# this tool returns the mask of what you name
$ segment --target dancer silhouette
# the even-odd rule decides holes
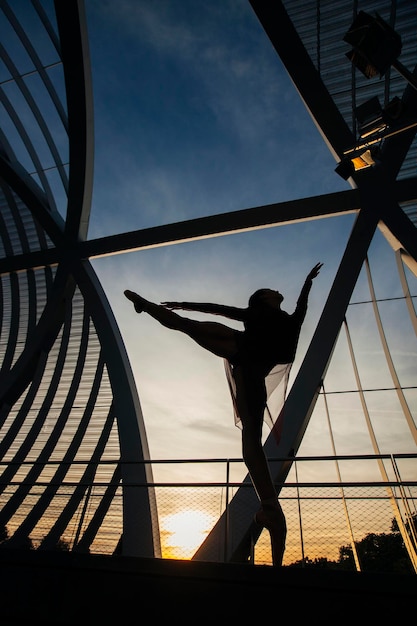
[[[240,421],[242,430],[242,455],[261,505],[255,516],[255,521],[270,532],[273,564],[278,567],[282,564],[287,530],[285,517],[278,499],[262,444],[262,429],[267,397],[265,380],[275,366],[282,364],[288,366],[283,368],[286,377],[294,360],[300,332],[307,310],[308,298],[313,280],[319,273],[323,263],[317,263],[307,275],[296,304],[295,310],[291,315],[280,308],[284,297],[279,291],[265,288],[255,291],[249,298],[248,307],[244,308],[211,303],[175,302],[152,303],[133,291],[127,290],[123,293],[132,302],[137,313],[145,312],[165,327],[185,333],[202,347],[227,361],[233,380],[235,411]],[[194,311],[221,316],[242,322],[245,330],[237,330],[218,322],[194,320],[177,314],[174,310]]]

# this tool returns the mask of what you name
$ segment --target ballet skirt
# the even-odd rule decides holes
[[[274,366],[265,378],[266,394],[266,401],[263,419],[273,433],[278,444],[279,442],[283,425],[284,407],[289,377],[292,365],[292,361],[291,363],[278,364]],[[233,365],[225,358],[224,363],[227,380],[232,399],[234,414],[235,425],[240,428],[242,427],[236,404],[236,385],[233,374]]]

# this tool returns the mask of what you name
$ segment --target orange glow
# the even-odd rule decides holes
[[[170,514],[162,517],[161,522],[162,548],[164,558],[190,559],[206,537],[216,520],[214,517],[203,511],[197,510],[186,510]]]

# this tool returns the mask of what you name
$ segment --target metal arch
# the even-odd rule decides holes
[[[34,65],[38,74],[45,86],[57,111],[59,116],[66,131],[68,131],[68,119],[63,104],[60,99],[51,80],[50,79],[34,47],[7,2],[7,0],[0,0],[1,7],[6,16],[22,43],[27,53]],[[52,28],[43,11],[42,10],[43,23],[58,53],[59,49],[56,44],[56,37],[51,36]],[[39,15],[40,14],[39,7],[34,6]]]
[[[123,490],[124,518],[123,541],[123,551],[130,555],[143,556],[160,556],[160,545],[158,521],[156,511],[156,500],[153,488],[145,489],[133,485],[153,482],[151,465],[134,462],[150,458],[142,412],[133,375],[122,338],[111,308],[103,289],[89,261],[83,261],[72,265],[72,271],[85,301],[91,312],[91,316],[101,344],[113,391],[113,401],[118,427],[121,456],[120,462],[123,485],[128,488]]]
[[[54,208],[54,204],[15,159],[6,137],[0,157],[0,172],[5,184],[10,186],[19,199],[31,212],[39,233],[45,233],[60,252],[57,277],[63,276],[63,290],[57,294],[58,301],[64,302],[60,296],[67,290],[66,319],[56,369],[34,427],[28,434],[15,459],[21,462],[34,442],[56,391],[60,368],[64,366],[70,341],[70,300],[77,280],[82,294],[85,311],[83,336],[78,355],[78,364],[65,400],[65,406],[49,440],[41,450],[40,465],[47,460],[62,432],[87,358],[86,350],[90,336],[100,341],[103,359],[113,393],[113,401],[93,454],[95,463],[99,463],[114,421],[117,421],[124,512],[122,550],[123,554],[135,556],[160,556],[155,493],[145,485],[153,482],[151,466],[139,462],[149,459],[145,429],[133,376],[118,328],[104,293],[89,262],[81,262],[73,250],[79,240],[84,238],[87,232],[91,195],[93,158],[92,105],[87,39],[82,1],[68,3],[56,2],[55,7],[59,26],[67,92],[70,156],[67,219],[65,223]],[[3,441],[3,452],[14,439],[26,417],[45,370],[49,346],[54,345],[64,320],[54,309],[55,302],[49,297],[44,312],[23,352],[13,368],[6,367],[1,385],[3,396],[3,412],[27,388],[20,413]],[[53,493],[51,488],[26,517],[12,537],[16,544],[28,535],[47,508]],[[51,529],[42,546],[48,548],[68,521],[72,509],[80,503],[80,496],[78,492],[58,517],[56,525]],[[113,484],[88,527],[88,537],[80,539],[79,544],[86,547],[97,530],[97,525],[111,500]],[[24,245],[22,254],[29,262],[29,268],[34,268],[34,260],[40,260],[46,277],[51,269],[47,264],[49,249],[31,251]],[[74,450],[82,438],[82,432],[89,422],[96,390],[90,389],[91,402],[85,410],[80,427],[68,450]],[[28,485],[23,486],[2,510],[2,520],[11,515],[26,497]],[[10,367],[16,342],[11,335],[17,336],[20,322],[12,320],[9,339]],[[39,160],[19,117],[11,110],[12,115],[38,164]],[[37,55],[29,41],[23,43],[33,54],[36,67]],[[19,296],[17,275],[12,273],[11,278],[16,284],[16,296]],[[35,480],[38,470],[32,469],[29,477]],[[39,345],[43,348],[41,359],[37,359]],[[88,477],[95,465],[90,463]],[[102,375],[97,371],[97,385]],[[11,259],[15,250],[9,249]],[[19,302],[13,297],[15,307]],[[45,236],[43,243],[49,246]]]
[[[21,215],[16,204],[16,200],[8,186],[4,185],[3,190],[9,208],[15,224],[22,251],[26,254],[30,252],[30,247],[27,234],[23,223]],[[27,335],[29,338],[31,333],[36,327],[37,302],[36,285],[36,280],[32,269],[28,269],[26,272],[26,278],[28,286],[29,302],[29,307],[27,327]]]
[[[75,544],[73,550],[77,552],[86,552],[88,551],[97,532],[102,523],[110,503],[113,499],[121,479],[121,469],[120,465],[117,465],[107,487],[104,495],[81,538],[78,535],[75,539]]]
[[[11,304],[11,313],[9,329],[5,352],[1,368],[0,373],[8,372],[12,364],[15,354],[19,327],[20,311],[19,287],[17,274],[10,274],[9,280],[10,282]],[[2,405],[0,403],[0,416],[3,409]]]
[[[18,469],[18,464],[26,458],[37,436],[44,425],[49,411],[56,395],[60,379],[63,371],[70,340],[71,318],[71,311],[68,303],[63,326],[63,330],[57,358],[54,370],[47,393],[43,399],[40,409],[29,433],[24,439],[12,460],[13,464],[9,465],[4,471],[1,478],[7,483],[11,480]],[[0,459],[3,459],[9,448],[11,443],[14,438],[14,429],[18,430],[23,423],[27,413],[26,405],[30,403],[30,399],[26,398],[16,417],[11,428],[6,435],[0,444]],[[38,389],[36,382],[32,379],[31,385],[36,393]],[[41,370],[38,363],[37,370]]]
[[[17,69],[5,49],[1,47],[0,54],[12,77],[29,107],[48,147],[57,168],[65,193],[67,193],[68,183],[68,178],[59,153],[51,134],[39,108],[24,80],[20,77]],[[0,6],[32,62],[45,88],[66,132],[68,132],[68,120],[62,103],[37,53],[25,31],[8,4],[6,0],[0,0]],[[47,197],[49,207],[56,209],[54,196],[38,155],[25,125],[1,88],[0,95],[4,105],[33,163]],[[10,159],[14,158],[10,151],[10,146],[3,146]],[[50,37],[50,27],[47,31]],[[45,25],[46,16],[43,21]]]
[[[59,415],[55,422],[51,432],[37,458],[36,463],[31,467],[26,476],[0,513],[0,526],[6,524],[28,494],[45,467],[69,419],[75,396],[80,387],[86,357],[89,331],[89,316],[84,314],[83,329],[80,349],[78,353],[74,374],[66,398]],[[51,481],[31,508],[9,541],[9,546],[18,545],[23,538],[29,536],[37,522],[43,517],[59,486]],[[65,474],[68,470],[62,459],[61,463]],[[71,441],[67,449],[71,448]]]
[[[64,533],[72,517],[76,512],[88,489],[88,485],[93,484],[95,474],[106,444],[109,438],[114,419],[110,409],[106,423],[85,470],[74,492],[48,532],[43,539],[40,546],[41,549],[53,548]],[[104,361],[100,355],[89,396],[81,419],[79,423],[75,434],[61,464],[57,468],[49,485],[40,498],[46,498],[50,502],[58,490],[58,486],[65,478],[68,472],[69,464],[73,461],[92,418],[94,406],[97,400],[105,366]]]
[[[0,86],[0,100],[8,114],[14,125],[35,167],[37,173],[47,196],[49,205],[55,209],[55,203],[51,188],[50,187],[49,182],[42,168],[40,160],[33,144],[26,129],[17,113],[15,111],[11,103],[7,97],[3,89]],[[2,175],[1,170],[0,171],[0,175]]]
[[[12,193],[10,188],[6,185],[1,185],[1,180],[0,183],[11,215],[13,219],[20,244],[21,249],[24,254],[28,254],[30,251],[30,246],[28,241],[28,237],[24,227],[20,213],[16,204],[16,200]],[[12,250],[12,247],[9,248]]]
[[[68,419],[71,408],[71,399],[78,388],[80,380],[78,375],[71,382],[70,392],[59,416],[55,423],[52,431],[39,454],[36,461],[29,470],[24,479],[8,500],[0,513],[0,525],[6,525],[30,493],[30,491],[44,469]],[[30,508],[11,537],[8,542],[8,547],[19,546],[23,539],[27,537],[42,517],[47,509],[58,486],[49,484],[39,496],[34,504]],[[77,363],[78,371],[82,373],[83,357],[84,356],[81,352]]]
[[[142,556],[152,556],[159,555],[159,534],[157,530],[156,504],[153,492],[139,488],[129,488],[129,483],[133,485],[146,482],[152,483],[152,473],[147,465],[143,468],[131,462],[149,458],[144,427],[138,398],[132,399],[132,394],[136,394],[132,374],[126,378],[127,358],[119,335],[114,336],[116,325],[108,305],[103,305],[104,294],[97,295],[98,281],[89,263],[86,263],[76,271],[73,265],[70,269],[77,274],[77,279],[84,289],[85,304],[94,322],[106,355],[106,363],[111,378],[117,410],[119,433],[122,456],[121,460],[123,484],[127,487],[124,493],[125,508],[123,548],[126,554]],[[40,329],[44,326],[47,333],[51,336],[51,320],[56,314],[56,301],[51,301],[48,307],[49,315],[44,311],[44,324],[38,323],[37,341],[33,340],[17,365],[2,384],[4,405],[12,403],[33,376],[32,365],[38,363],[36,346],[44,345],[44,338]],[[16,535],[16,541],[30,529],[29,519]],[[11,503],[3,509],[3,516],[10,513]],[[15,502],[19,503],[24,495],[22,491]],[[66,275],[67,269],[61,267],[61,271]]]
[[[55,0],[55,9],[60,39],[67,98],[70,178],[68,193],[68,203],[65,233],[69,240],[84,239],[87,235],[91,206],[93,179],[94,137],[92,84],[90,70],[89,49],[87,27],[83,0],[75,0],[71,2],[63,2],[59,0]]]
[[[11,367],[11,359],[4,359],[3,375],[0,380],[0,407],[11,407],[18,399],[32,379],[34,371],[36,371],[41,353],[48,353],[56,339],[64,320],[65,300],[72,297],[75,287],[74,282],[62,271],[57,273],[54,290],[45,307],[36,329],[32,334],[23,351],[13,367]],[[12,325],[16,317],[16,326],[15,335],[8,342],[8,348],[14,351],[19,323],[19,316],[17,312],[12,317]],[[15,299],[14,308],[18,313],[20,305],[18,292],[12,303]]]
[[[0,176],[13,190],[17,196],[21,199],[31,212],[33,216],[39,224],[46,232],[55,245],[62,246],[65,250],[65,241],[63,234],[64,223],[58,211],[52,210],[48,204],[47,198],[43,191],[39,188],[23,167],[17,162],[11,162],[0,154]]]
[[[61,54],[60,43],[59,39],[50,21],[40,1],[41,0],[30,0],[35,9],[44,27],[48,34],[50,39],[54,46],[60,58],[61,58]],[[65,111],[64,112],[63,120],[67,119]]]
[[[59,153],[46,122],[30,91],[23,80],[20,76],[18,70],[2,45],[0,43],[0,56],[11,74],[16,84],[19,88],[29,107],[44,137],[52,156],[62,181],[65,191],[68,192],[68,178]],[[36,169],[41,175],[42,168]]]
[[[4,306],[4,299],[3,284],[1,278],[0,279],[0,339],[2,334],[3,328]],[[1,230],[1,219],[0,221],[0,232]]]

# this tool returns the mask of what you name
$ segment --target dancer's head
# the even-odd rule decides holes
[[[274,308],[279,308],[284,298],[282,294],[278,291],[267,288],[263,288],[257,290],[250,296],[248,304],[251,308],[257,307],[270,306]]]

